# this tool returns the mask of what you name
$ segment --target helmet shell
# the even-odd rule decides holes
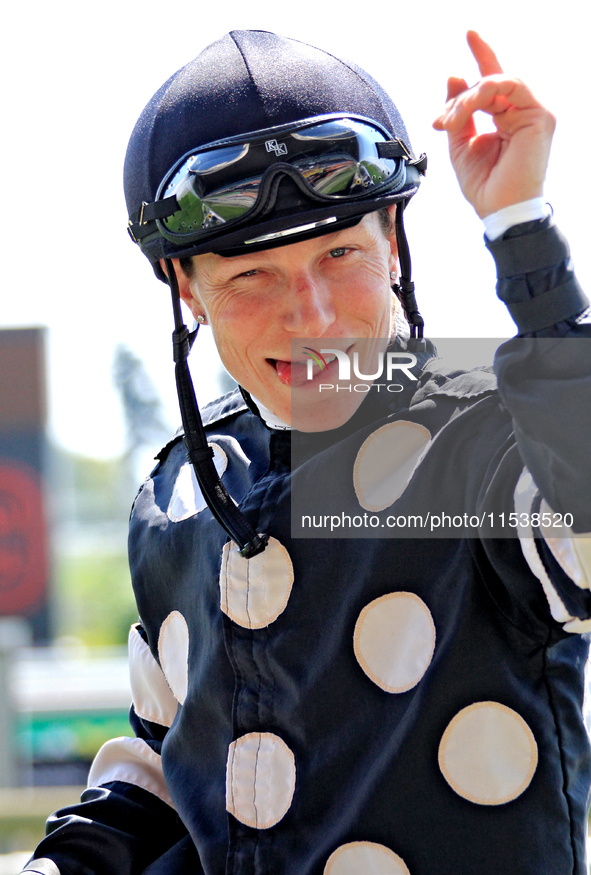
[[[203,50],[197,57],[175,73],[158,91],[144,109],[131,135],[125,160],[124,187],[129,216],[139,210],[143,202],[152,203],[162,180],[177,161],[191,150],[215,141],[331,113],[354,114],[378,121],[413,154],[406,127],[392,100],[376,81],[358,66],[307,44],[264,31],[232,31]],[[259,217],[248,228],[248,237],[259,236],[274,230],[303,225],[336,215],[350,224],[352,218],[413,195],[419,186],[416,180],[401,192],[385,194],[361,203],[322,204],[309,200],[286,179],[285,196],[274,211]],[[180,246],[155,235],[143,239],[141,248],[160,274],[158,259],[191,255],[207,251],[236,251],[246,234],[233,228],[222,228],[217,238]],[[284,242],[295,242],[298,236],[289,236]]]

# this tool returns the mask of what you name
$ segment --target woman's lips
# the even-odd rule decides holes
[[[287,361],[275,360],[275,367],[278,378],[283,384],[294,387],[302,386],[307,380],[307,363]]]
[[[268,360],[274,365],[278,378],[280,382],[293,388],[300,387],[309,382],[314,382],[321,375],[325,376],[330,374],[331,368],[337,361],[335,356],[328,364],[328,368],[320,370],[315,364],[312,380],[308,380],[308,361],[299,362],[274,359]]]

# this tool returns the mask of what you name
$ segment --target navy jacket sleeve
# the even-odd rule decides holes
[[[81,802],[58,811],[48,819],[46,837],[40,844],[25,871],[47,875],[100,875],[108,871],[117,871],[118,875],[133,875],[146,871],[154,875],[168,871],[182,871],[199,875],[202,871],[197,854],[168,794],[160,761],[162,742],[176,714],[177,704],[160,668],[149,648],[140,624],[131,628],[129,639],[130,673],[133,701],[130,718],[136,737],[123,737],[110,740],[98,752],[89,775],[89,788],[82,795]]]
[[[515,494],[515,509],[525,519],[539,513],[540,524],[520,526],[522,548],[532,571],[542,581],[553,616],[570,632],[588,631],[590,614],[591,550],[591,522],[591,456],[588,437],[591,432],[591,329],[587,308],[589,304],[574,275],[568,244],[550,218],[513,227],[500,240],[486,243],[497,263],[498,295],[507,305],[520,334],[500,347],[494,360],[501,398],[512,416],[517,444],[526,469]]]

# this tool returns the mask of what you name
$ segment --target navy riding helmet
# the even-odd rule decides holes
[[[303,43],[262,31],[233,31],[203,50],[195,59],[175,73],[157,92],[141,114],[130,139],[125,162],[124,180],[131,235],[164,280],[158,260],[213,251],[234,255],[335,230],[366,213],[410,198],[417,191],[425,160],[415,160],[406,128],[393,102],[377,82],[358,66]],[[281,235],[297,227],[305,230]]]

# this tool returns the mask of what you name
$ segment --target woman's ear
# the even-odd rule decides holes
[[[201,312],[201,305],[196,301],[191,288],[191,280],[183,270],[180,265],[180,259],[170,259],[174,268],[176,276],[181,299],[189,308],[195,317],[194,307],[197,307],[197,312]],[[166,263],[164,259],[160,259],[160,265],[164,273],[167,274]]]
[[[386,234],[390,249],[389,269],[391,273],[395,272],[398,276],[399,271],[398,252],[398,247],[396,233],[396,226],[395,224],[397,204],[392,204],[387,209],[391,223],[390,231]]]

